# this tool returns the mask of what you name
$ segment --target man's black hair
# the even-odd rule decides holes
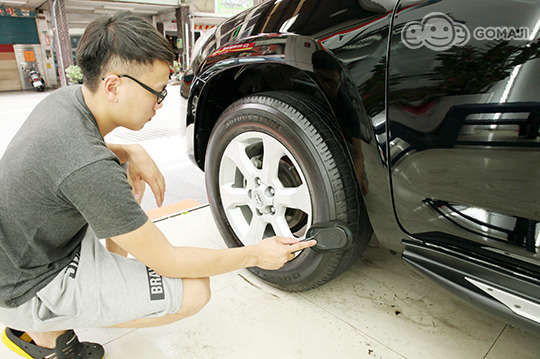
[[[131,63],[148,65],[152,64],[154,60],[160,60],[172,65],[174,58],[174,53],[170,47],[168,41],[147,21],[128,12],[120,12],[112,16],[99,18],[88,25],[78,44],[77,51],[77,62],[83,73],[85,85],[92,91],[96,91],[102,72],[112,59],[117,59],[127,65]]]

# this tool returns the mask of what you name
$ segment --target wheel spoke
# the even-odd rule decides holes
[[[288,224],[283,216],[279,216],[279,217],[274,218],[271,223],[275,233],[277,236],[288,237],[293,237],[293,235],[288,225]]]
[[[253,179],[256,176],[257,170],[247,155],[245,151],[246,146],[240,142],[232,142],[227,148],[224,154],[224,156],[232,161],[240,171],[245,178]]]
[[[264,150],[262,170],[262,182],[268,185],[275,186],[278,178],[279,164],[281,158],[284,154],[280,144],[275,142],[273,139],[266,137],[263,140],[263,146]]]
[[[248,231],[240,238],[241,242],[245,245],[255,244],[259,242],[263,239],[265,228],[266,230],[267,223],[258,217],[254,213],[254,216],[251,221]]]
[[[306,184],[302,184],[301,186],[292,188],[280,188],[277,192],[275,199],[275,204],[281,207],[299,209],[307,214],[311,214],[311,207],[310,196],[308,188]]]
[[[248,195],[248,190],[245,188],[236,188],[231,185],[232,184],[222,185],[220,193],[222,202],[225,209],[230,209],[241,206],[248,205],[250,201]]]

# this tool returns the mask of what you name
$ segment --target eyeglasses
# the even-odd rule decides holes
[[[134,81],[140,85],[142,87],[157,97],[157,103],[160,105],[167,95],[167,91],[168,90],[164,89],[160,92],[156,91],[150,87],[138,80],[131,76],[126,74],[118,75],[119,78],[126,77]]]
[[[152,88],[133,77],[129,75],[125,74],[120,74],[122,75],[116,75],[120,78],[125,77],[130,79],[136,82],[137,83],[146,90],[148,91],[157,97],[157,104],[161,104],[167,95],[167,90],[165,89],[159,92],[153,89]],[[104,80],[104,78],[101,79]]]

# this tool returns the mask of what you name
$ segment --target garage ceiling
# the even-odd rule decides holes
[[[69,29],[85,28],[85,26],[96,18],[104,15],[113,14],[119,11],[126,10],[131,11],[140,16],[145,16],[149,17],[165,13],[169,13],[179,6],[179,0],[150,0],[137,2],[133,2],[80,0],[65,0]],[[43,10],[48,10],[48,0],[9,0],[7,1],[0,1],[0,5],[8,7],[14,7],[32,9],[38,8],[40,5]]]

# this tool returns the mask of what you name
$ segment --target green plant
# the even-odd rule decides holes
[[[71,83],[79,84],[83,82],[83,77],[82,72],[79,66],[75,65],[71,65],[67,68],[66,68],[65,72]]]

